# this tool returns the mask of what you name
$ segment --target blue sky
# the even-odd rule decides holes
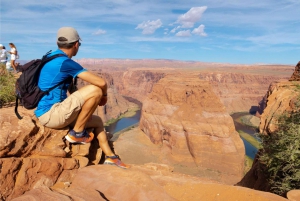
[[[56,50],[56,31],[63,26],[71,26],[77,29],[82,40],[80,51],[74,59],[86,58],[157,59],[168,59],[194,61],[248,64],[266,63],[271,64],[288,64],[295,65],[300,59],[300,0],[294,0],[189,0],[72,0],[20,0],[14,1],[0,0],[0,43],[9,48],[7,43],[12,42],[16,45],[20,55],[20,59],[28,60],[40,57],[49,50]]]

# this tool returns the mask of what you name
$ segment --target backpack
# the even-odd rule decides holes
[[[33,60],[21,66],[18,66],[18,70],[22,73],[18,79],[17,80],[15,85],[16,89],[16,97],[15,112],[16,116],[20,119],[22,119],[22,118],[18,112],[17,107],[18,109],[18,100],[20,100],[21,104],[27,109],[32,109],[36,108],[39,102],[42,98],[44,95],[49,94],[50,91],[62,84],[66,82],[65,80],[52,87],[45,91],[41,90],[38,85],[39,77],[42,67],[48,62],[55,58],[63,56],[67,56],[63,54],[58,54],[48,57],[47,57],[51,52],[51,50],[48,52],[40,59]]]

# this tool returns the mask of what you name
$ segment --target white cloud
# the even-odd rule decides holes
[[[190,30],[186,30],[182,31],[179,31],[176,35],[176,36],[181,37],[190,37],[191,35]]]
[[[174,33],[176,32],[176,30],[180,29],[180,26],[178,26],[174,28],[169,32]]]
[[[97,31],[92,34],[95,35],[101,35],[106,34],[106,31],[101,29],[98,29]]]
[[[197,28],[195,28],[192,32],[192,34],[203,36],[207,36],[207,35],[204,31],[205,26],[202,24]]]
[[[197,21],[199,21],[203,14],[207,8],[207,6],[204,6],[200,7],[192,7],[188,12],[184,14],[179,16],[176,22],[182,25],[183,28],[192,28]]]
[[[135,29],[143,29],[142,34],[153,34],[156,30],[157,29],[161,27],[162,25],[162,23],[160,19],[155,20],[157,21],[149,21],[151,20],[145,21],[137,26]]]

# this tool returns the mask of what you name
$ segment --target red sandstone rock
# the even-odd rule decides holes
[[[289,112],[295,109],[295,104],[294,104],[297,99],[297,97],[299,94],[295,89],[300,83],[298,82],[280,81],[282,82],[275,82],[271,84],[268,92],[267,101],[267,106],[264,110],[263,114],[261,116],[261,122],[259,127],[260,133],[269,134],[273,133],[278,128],[276,127],[278,116],[284,113],[285,112]]]
[[[80,198],[86,200],[100,200],[104,198],[108,200],[133,200],[175,200],[165,192],[161,186],[152,181],[150,177],[146,175],[141,172],[129,170],[124,170],[114,166],[100,165],[98,166],[92,166],[84,168],[79,171],[77,175],[72,182],[71,186],[66,189],[62,189],[59,191],[61,194],[70,195],[74,198]]]
[[[32,113],[27,114],[27,111],[21,111],[25,116],[24,120],[20,121],[16,121],[12,108],[9,112],[1,109],[0,123],[1,127],[0,144],[0,153],[1,157],[0,162],[0,200],[8,200],[23,193],[28,190],[33,189],[20,197],[15,198],[19,200],[70,200],[79,200],[80,196],[66,196],[58,193],[60,189],[70,189],[77,192],[83,191],[81,188],[76,191],[77,184],[72,185],[73,178],[76,174],[79,167],[85,167],[88,163],[87,158],[94,158],[98,152],[94,152],[93,157],[90,157],[89,151],[90,146],[69,146],[62,141],[61,137],[65,135],[67,130],[56,131],[49,129],[45,129],[31,120]],[[212,200],[216,198],[223,200],[235,200],[233,199],[248,200],[254,198],[257,200],[286,200],[272,194],[268,194],[247,189],[230,186],[217,186],[210,183],[202,182],[195,184],[199,178],[187,178],[183,175],[174,174],[169,172],[174,169],[165,165],[161,165],[147,164],[147,170],[142,168],[132,169],[131,173],[126,175],[113,172],[113,174],[109,172],[111,167],[105,172],[102,168],[103,174],[99,180],[97,176],[89,177],[80,176],[85,184],[85,188],[89,187],[91,180],[99,182],[103,180],[111,181],[105,177],[108,175],[118,176],[126,181],[131,179],[125,177],[133,177],[141,178],[145,183],[154,181],[154,183],[149,183],[150,186],[160,187],[165,190],[158,190],[159,200],[163,199],[168,195],[178,200],[191,200],[195,198],[199,198],[205,200]],[[139,92],[143,92],[143,88],[150,90],[154,86],[143,82],[155,81],[156,78],[148,80],[146,75],[137,87]],[[164,146],[159,149],[161,153],[168,153],[170,147]],[[120,190],[124,192],[130,192],[131,189],[126,189],[121,184]],[[117,194],[109,189],[103,195]],[[172,65],[172,61],[163,61],[166,66],[170,64]],[[86,199],[93,198],[94,192],[90,196],[86,193]],[[196,67],[197,62],[190,62],[189,65]],[[109,86],[113,86],[113,79],[109,79]],[[164,136],[164,140],[166,143],[170,136]],[[123,66],[117,66],[116,69],[123,69]],[[105,115],[111,113],[105,113],[103,108],[101,112]],[[151,61],[144,61],[147,66]],[[48,187],[53,184],[51,192]],[[138,185],[139,180],[134,182],[137,182],[132,186]],[[116,97],[112,102],[119,100]],[[98,197],[100,201],[104,197]],[[143,193],[142,189],[138,194]],[[114,108],[119,107],[114,104]],[[148,146],[158,146],[152,144]],[[67,156],[73,158],[63,158]],[[114,88],[118,89],[119,85]],[[148,174],[151,179],[147,178]],[[134,89],[130,92],[134,93]],[[134,171],[138,171],[137,175]],[[109,184],[113,187],[113,183]],[[94,189],[98,189],[97,185]],[[109,90],[114,90],[113,87]],[[141,67],[139,63],[137,66]],[[141,174],[142,171],[145,175]]]
[[[94,66],[90,65],[87,67],[95,70],[99,67],[112,76],[114,85],[120,94],[132,97],[142,102],[151,91],[154,84],[167,75],[179,75],[183,80],[190,75],[198,76],[205,80],[209,80],[212,84],[214,92],[218,95],[229,113],[244,111],[249,111],[256,112],[258,102],[260,102],[268,89],[269,84],[280,79],[288,79],[293,70],[292,71],[292,66],[260,65],[244,65],[220,64],[197,62],[187,62],[159,60],[81,60],[82,64],[95,62]]]
[[[256,154],[256,155],[251,168],[246,174],[241,181],[236,184],[239,186],[246,187],[252,189],[268,192],[270,191],[270,186],[268,183],[267,179],[261,169],[262,165],[260,163],[258,159],[259,158],[259,154]]]
[[[68,132],[68,128],[57,130],[51,129],[41,126],[37,120],[33,116],[33,111],[25,110],[20,107],[19,110],[24,119],[18,120],[14,113],[13,107],[1,109],[0,124],[1,135],[0,136],[0,190],[1,194],[0,199],[8,200],[21,195],[25,192],[31,189],[44,186],[51,187],[58,181],[72,178],[79,167],[83,167],[89,163],[99,163],[102,153],[101,149],[94,143],[83,145],[68,145],[63,139]]]
[[[116,85],[118,85],[123,88],[122,89],[118,89],[121,93],[128,96],[133,97],[142,102],[152,90],[154,84],[158,82],[159,80],[165,76],[165,72],[157,72],[157,70],[154,71],[152,70],[131,69],[123,73],[123,75],[122,80],[120,80],[116,81]],[[122,81],[124,82],[119,82]]]
[[[52,157],[50,150],[47,155],[39,155],[41,148],[38,141],[33,140],[32,142],[37,142],[37,151],[31,144],[32,149],[29,149],[20,142],[16,143],[22,145],[25,151],[18,154],[26,154],[26,158],[21,158],[9,157],[0,159],[0,200],[30,200],[34,201],[61,200],[107,200],[108,197],[111,200],[144,200],[155,198],[158,200],[190,200],[194,198],[206,200],[211,200],[217,195],[222,200],[228,200],[235,199],[246,200],[253,197],[257,200],[268,201],[286,200],[274,195],[237,187],[220,185],[211,180],[180,174],[172,173],[173,168],[162,164],[147,164],[127,170],[120,169],[113,166],[91,166],[77,175],[78,161],[76,158],[62,158],[62,156]],[[1,145],[1,150],[6,150],[6,153],[12,153],[13,147],[3,149],[4,145],[11,144],[11,140],[16,141],[24,139],[17,137],[20,129],[26,137],[31,129],[30,123],[21,123],[14,117],[13,108],[1,109],[1,115],[5,115],[9,122],[2,121],[1,126],[7,130],[10,125],[18,125],[8,141]],[[42,142],[46,144],[60,141],[55,137],[60,137],[62,131],[47,131],[40,128],[39,132],[46,133],[51,132],[53,136],[49,142],[45,137]],[[32,132],[29,139],[37,139],[39,134]],[[26,116],[27,111],[20,111]],[[84,153],[79,151],[78,154],[85,155]],[[53,149],[54,155],[56,155],[55,149]],[[150,142],[150,146],[158,146],[151,144]]]
[[[80,170],[71,183],[62,185],[61,188],[52,189],[52,193],[49,189],[40,187],[28,192],[12,201],[25,200],[32,201],[34,200],[39,201],[50,200],[51,196],[53,199],[72,200],[120,200],[124,201],[157,200],[178,200],[182,201],[199,200],[233,200],[280,201],[286,201],[288,200],[270,193],[252,190],[247,188],[224,185],[211,181],[203,180],[198,177],[194,177],[182,174],[174,173],[170,172],[168,167],[153,163],[140,166],[134,166],[130,169],[126,170],[118,168],[114,166],[107,166],[103,165],[86,167]]]
[[[232,73],[216,72],[206,73],[204,72],[199,74],[199,78],[208,81],[212,84],[214,91],[220,99],[226,108],[229,113],[245,111],[248,112],[255,112],[257,109],[257,104],[262,100],[263,96],[266,92],[270,83],[278,78],[268,75],[255,75],[239,73]]]
[[[299,201],[300,199],[300,190],[292,190],[287,193],[287,198],[291,201]]]
[[[295,67],[295,68],[294,72],[289,80],[290,81],[300,81],[300,60]]]
[[[299,81],[295,81],[291,82],[282,80],[283,81],[274,82],[270,85],[269,90],[266,95],[266,106],[263,112],[260,117],[261,121],[259,128],[259,132],[268,135],[272,135],[277,129],[277,121],[279,116],[286,112],[288,113],[296,109],[295,104],[299,96],[299,92],[295,89],[300,83]],[[261,165],[258,160],[259,154],[257,154],[252,166],[250,170],[238,184],[238,185],[258,190],[269,191],[270,187],[266,179],[261,170]]]
[[[159,144],[167,148],[164,151],[165,160],[172,164],[181,164],[185,166],[192,167],[197,166],[219,171],[226,181],[231,184],[235,183],[241,179],[243,172],[245,151],[243,143],[235,129],[232,119],[219,99],[214,93],[211,86],[208,81],[203,81],[198,78],[189,77],[184,82],[181,78],[168,76],[162,79],[155,85],[152,92],[149,96],[143,103],[142,115],[140,122],[140,127],[154,144]]]
[[[73,199],[68,196],[58,193],[52,191],[47,187],[43,186],[43,187],[36,188],[30,191],[19,197],[12,199],[12,201],[72,201]]]

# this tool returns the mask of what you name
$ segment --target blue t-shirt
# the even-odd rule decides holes
[[[74,77],[75,78],[79,73],[87,71],[82,66],[71,59],[66,56],[58,57],[52,60],[45,64],[41,71],[39,79],[38,86],[44,91],[48,90],[64,80],[66,80],[66,83],[60,85],[55,88],[49,92],[49,94],[44,96],[39,102],[36,111],[35,109],[35,114],[38,118],[49,111],[54,104],[62,101],[67,98],[67,91],[68,87]],[[50,54],[50,56],[57,54],[65,54],[64,52],[58,49]]]

